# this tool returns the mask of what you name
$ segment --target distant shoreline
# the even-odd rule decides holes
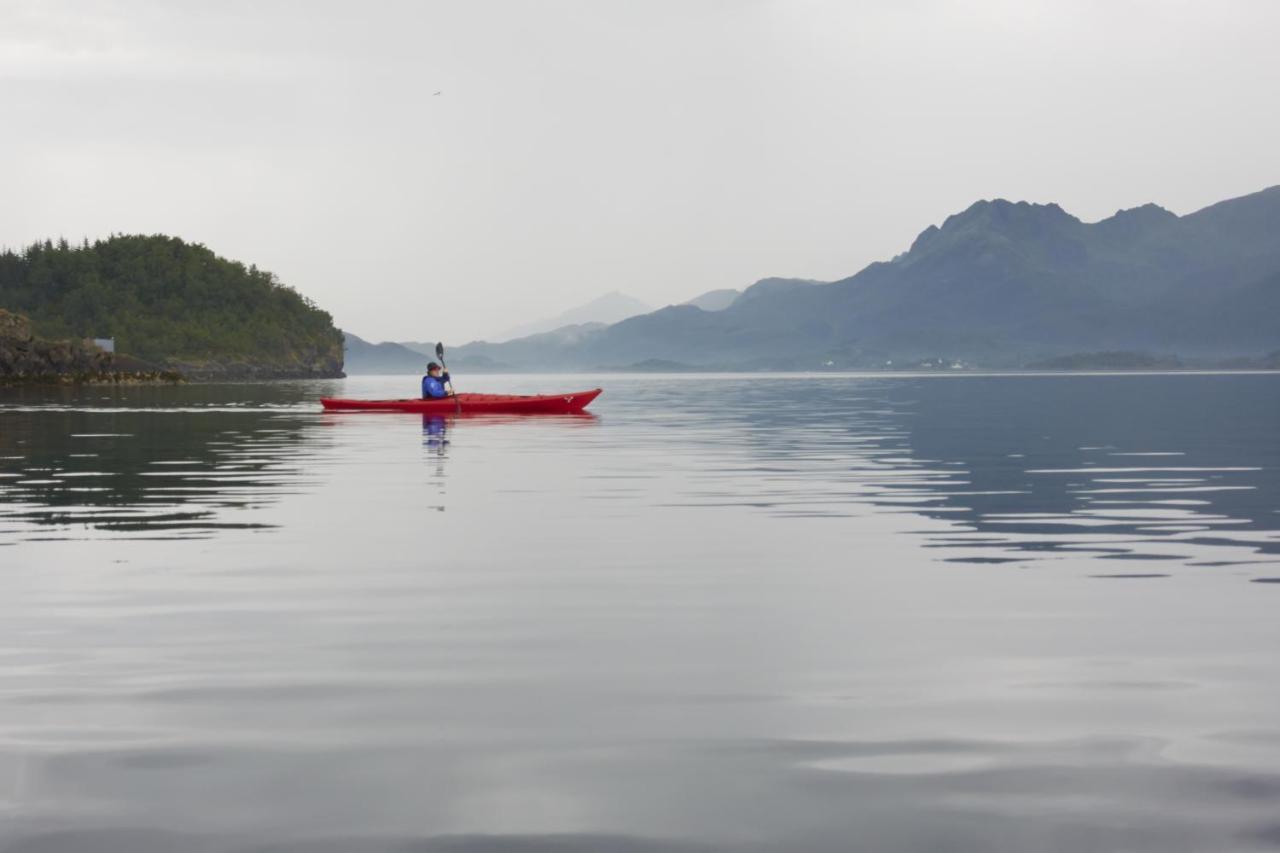
[[[125,371],[106,371],[87,373],[58,373],[52,372],[27,375],[0,375],[0,387],[66,387],[88,385],[127,385],[180,384],[188,381],[182,374],[171,371],[137,372]]]
[[[648,371],[614,370],[478,371],[473,372],[455,371],[460,376],[489,377],[561,376],[736,377],[750,376],[763,380],[786,377],[838,378],[843,377],[977,377],[1022,376],[1161,375],[1241,375],[1280,374],[1280,368],[1198,368],[1053,370],[1047,369],[1010,368],[1006,369],[922,370],[831,370],[813,371],[775,370],[765,371],[731,370]],[[346,378],[380,377],[393,378],[414,377],[416,373],[348,373]]]
[[[112,371],[90,372],[47,372],[25,375],[0,375],[0,388],[107,386],[182,385],[247,384],[309,380],[329,380],[345,378],[345,374],[331,375],[300,374],[265,376],[254,376],[245,374],[211,375],[192,375],[170,370],[154,371]]]

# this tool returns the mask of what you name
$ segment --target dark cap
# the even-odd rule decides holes
[[[427,371],[428,373],[432,370],[440,369],[440,365],[433,361],[427,365]]]

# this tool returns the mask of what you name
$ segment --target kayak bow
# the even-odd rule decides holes
[[[466,393],[450,397],[435,399],[368,400],[333,398],[322,398],[321,403],[326,411],[391,411],[432,414],[474,413],[515,414],[572,414],[582,412],[603,390],[599,388],[587,391],[552,395],[501,395]]]

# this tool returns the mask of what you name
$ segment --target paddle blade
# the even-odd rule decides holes
[[[444,345],[439,341],[436,345],[435,350],[437,358],[443,359],[444,353]]]

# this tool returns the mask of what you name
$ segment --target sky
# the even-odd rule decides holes
[[[101,238],[113,233],[165,233],[271,271],[331,313],[339,327],[371,340],[472,340],[576,306],[615,289],[657,306],[773,275],[835,280],[905,250],[920,231],[984,197],[1057,203],[1088,222],[1151,201],[1180,214],[1280,183],[1280,4],[1271,0],[977,0],[533,2],[77,2],[0,0],[0,246],[16,248],[43,237]]]

